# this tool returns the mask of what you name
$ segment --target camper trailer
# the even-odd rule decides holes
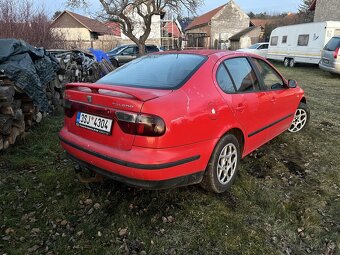
[[[308,23],[279,27],[273,30],[270,37],[270,42],[267,57],[269,59],[283,61],[284,66],[294,67],[295,63],[305,63],[318,64],[321,59],[321,52],[324,47],[331,38],[336,35],[340,35],[340,22],[336,21],[325,21],[327,22]]]

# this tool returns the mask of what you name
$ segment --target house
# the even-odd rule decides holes
[[[115,32],[116,29],[113,28],[112,24],[107,25],[101,22],[78,14],[65,10],[51,23],[51,32],[61,34],[70,47],[73,47],[85,49],[92,47],[95,48],[99,48],[104,50],[111,49],[117,45],[119,41],[120,33]]]
[[[340,1],[338,0],[313,0],[313,1],[309,9],[311,11],[315,11],[314,20],[314,22],[331,21],[340,21]]]
[[[235,35],[241,32],[243,39],[252,31],[251,35],[252,39],[243,41],[242,46],[249,47],[251,42],[258,42],[261,33],[261,29],[248,29],[253,25],[248,15],[241,10],[234,0],[230,0],[228,3],[198,17],[192,21],[186,29],[186,33],[188,42],[188,47],[217,48],[226,48],[231,46],[230,38]],[[234,37],[234,46],[235,46],[238,39]],[[256,41],[256,32],[258,38]],[[248,41],[247,45],[244,41]]]
[[[262,32],[262,27],[260,26],[251,26],[247,28],[234,35],[229,38],[230,42],[230,45],[229,49],[234,50],[236,50],[242,48],[247,48],[251,45],[259,42],[259,36]]]

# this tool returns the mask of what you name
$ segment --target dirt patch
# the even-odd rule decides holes
[[[298,164],[292,161],[286,161],[288,162],[284,162],[284,163],[288,169],[289,171],[289,172],[302,178],[304,178],[306,175],[305,169]]]

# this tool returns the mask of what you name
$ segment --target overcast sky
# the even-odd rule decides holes
[[[296,12],[300,3],[303,1],[301,0],[245,0],[235,0],[236,3],[247,13],[251,11],[255,13],[263,12],[272,13],[292,12]],[[65,10],[65,4],[66,0],[33,0],[33,1],[37,7],[44,7],[51,17],[56,10]],[[211,10],[228,2],[230,0],[203,0],[204,2],[203,6],[199,9],[198,14],[202,14]],[[99,0],[88,0],[90,4],[90,8],[86,10],[72,10],[81,14],[93,14],[100,9]]]

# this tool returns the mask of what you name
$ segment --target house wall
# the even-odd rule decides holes
[[[63,39],[64,37],[66,41],[81,40],[91,40],[91,35],[90,31],[86,28],[82,27],[83,28],[78,28],[54,27],[56,28],[51,28],[51,31],[54,33],[62,35]]]
[[[331,21],[340,21],[340,0],[317,0],[315,14],[314,18],[314,22]]]
[[[212,18],[211,23],[211,46],[213,46],[216,40],[219,41],[228,43],[230,37],[243,30],[248,27],[250,23],[250,19],[248,15],[242,11],[238,5],[233,1],[231,0],[223,9]]]
[[[256,27],[258,28],[255,28],[250,32],[240,38],[240,41],[239,48],[247,48],[253,44],[258,43],[260,40],[261,31],[261,27]]]

